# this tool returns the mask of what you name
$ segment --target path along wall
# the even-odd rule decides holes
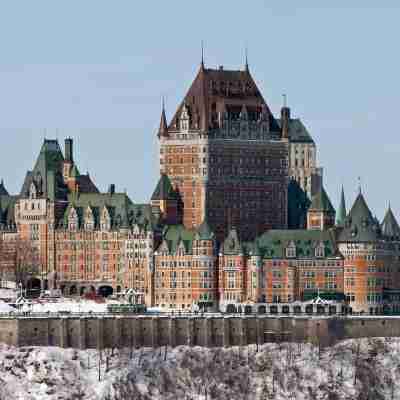
[[[0,342],[16,346],[51,346],[81,348],[143,347],[176,346],[181,345],[215,347],[220,346],[236,346],[278,341],[311,342],[325,346],[332,345],[339,341],[350,338],[371,337],[400,337],[400,318],[320,318],[247,316],[239,317],[169,317],[150,317],[146,316],[124,317],[115,316],[105,317],[78,317],[66,316],[58,318],[48,317],[44,318],[24,317],[0,319]]]

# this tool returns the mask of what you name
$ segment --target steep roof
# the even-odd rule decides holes
[[[0,195],[0,225],[7,226],[14,226],[15,224],[15,205],[19,197],[18,196]]]
[[[153,214],[150,204],[134,204],[127,195],[126,193],[83,193],[73,194],[68,194],[68,205],[65,210],[63,218],[64,225],[66,224],[70,209],[73,207],[77,210],[80,226],[83,222],[84,211],[90,206],[95,220],[95,227],[100,226],[100,212],[106,207],[111,216],[111,226],[130,227],[136,224],[145,229],[154,229],[158,222],[157,218]]]
[[[293,143],[314,143],[314,141],[311,136],[311,135],[305,126],[299,118],[292,119],[292,117],[289,121],[289,128],[288,133],[289,141]],[[282,123],[281,119],[277,119],[277,122],[280,128],[282,127]]]
[[[344,227],[339,236],[338,241],[345,242],[372,242],[378,240],[381,236],[380,228],[379,224],[372,214],[361,192],[360,191],[350,211],[345,220]]]
[[[171,121],[167,130],[176,130],[181,113],[184,106],[186,107],[191,117],[193,128],[203,130],[207,130],[211,125],[211,108],[214,104],[214,112],[223,112],[230,108],[234,109],[239,113],[245,103],[248,112],[264,109],[270,118],[270,131],[281,131],[269,108],[259,90],[248,69],[242,70],[227,70],[222,67],[218,69],[212,69],[206,68],[202,65],[199,70],[197,75]]]
[[[235,228],[231,228],[231,229],[228,234],[228,235],[224,241],[222,247],[223,254],[228,255],[235,255],[242,254],[245,250],[245,249],[239,238],[237,231]]]
[[[25,197],[28,195],[31,184],[33,182],[37,188],[40,196],[48,197],[51,199],[59,198],[66,199],[67,189],[64,184],[62,174],[64,158],[60,147],[57,140],[53,140],[45,139],[43,143],[34,167],[32,171],[27,172],[21,192],[21,196]]]
[[[258,244],[265,259],[266,258],[286,258],[286,248],[290,245],[295,246],[296,250],[296,258],[306,258],[304,259],[316,258],[315,249],[318,246],[323,245],[326,258],[327,257],[334,257],[338,256],[337,248],[333,231],[329,230],[322,231],[316,230],[271,230],[258,237]]]
[[[206,219],[205,219],[199,227],[198,227],[197,231],[198,237],[199,235],[200,240],[212,240],[214,237],[215,236],[213,231],[211,229]]]
[[[344,189],[342,185],[341,196],[341,197],[338,211],[336,217],[336,225],[339,226],[343,226],[345,222],[346,216],[346,207],[345,200]]]
[[[158,135],[159,137],[167,135],[168,131],[168,126],[166,118],[165,109],[163,105],[160,122],[158,133]]]
[[[77,181],[79,188],[79,192],[82,193],[99,193],[98,189],[91,179],[89,175],[89,174],[85,175],[80,175],[77,177]]]
[[[151,200],[162,200],[174,198],[176,197],[176,195],[170,180],[169,178],[166,174],[162,173],[155,189],[152,195]]]
[[[195,235],[194,231],[189,230],[182,225],[167,225],[163,234],[163,238],[167,243],[170,253],[175,253],[181,241],[184,245],[187,253],[192,253],[193,244],[193,240]]]
[[[4,183],[3,179],[1,179],[0,184],[0,196],[3,195],[8,196],[6,195],[10,195],[9,194],[4,185]]]
[[[399,239],[400,237],[400,227],[392,211],[390,205],[389,207],[382,222],[381,227],[382,234],[386,237],[390,239]]]
[[[311,204],[309,209],[311,210],[320,211],[331,213],[335,213],[335,209],[334,209],[330,200],[325,190],[322,185],[321,185],[317,193],[313,196]]]

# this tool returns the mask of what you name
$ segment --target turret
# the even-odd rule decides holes
[[[158,132],[158,136],[159,138],[168,136],[168,128],[165,111],[164,102],[163,100],[162,112],[159,129]]]
[[[321,186],[319,191],[313,196],[312,202],[307,213],[307,229],[316,230],[325,230],[330,228],[334,226],[335,220],[335,211],[327,194],[322,186]]]
[[[345,200],[344,189],[342,185],[341,196],[341,197],[338,211],[336,217],[336,225],[340,227],[343,227],[345,222],[346,216],[346,209]]]

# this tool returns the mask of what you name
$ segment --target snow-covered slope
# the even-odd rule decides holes
[[[16,348],[0,346],[0,399],[31,400],[56,400],[91,399],[95,400],[168,399],[222,399],[226,400],[241,399],[268,399],[291,400],[320,399],[330,400],[381,399],[400,399],[400,339],[381,339],[349,340],[326,350],[307,344],[269,344],[261,346],[257,354],[255,346],[214,349],[179,347],[174,349],[104,350],[100,352],[93,350],[84,351],[54,348]]]

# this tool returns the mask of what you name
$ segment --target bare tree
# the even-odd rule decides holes
[[[18,238],[15,240],[14,263],[14,275],[16,284],[21,283],[25,289],[29,280],[39,274],[40,260],[38,249],[34,247],[31,241]]]

